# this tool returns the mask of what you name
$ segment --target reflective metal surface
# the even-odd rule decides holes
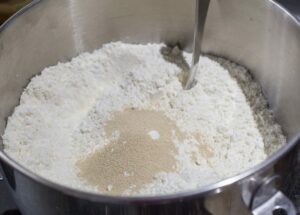
[[[224,56],[249,68],[256,79],[260,82],[278,121],[282,124],[289,143],[258,166],[236,176],[198,190],[167,196],[135,198],[111,197],[82,192],[58,185],[39,177],[17,164],[0,150],[0,156],[6,182],[9,186],[19,208],[25,215],[92,214],[186,214],[213,214],[217,215],[250,214],[250,205],[247,199],[263,182],[263,178],[272,174],[280,175],[283,181],[287,178],[294,155],[294,148],[299,138],[295,135],[300,129],[300,97],[298,93],[300,89],[300,28],[298,22],[288,13],[274,2],[267,0],[211,0],[203,41],[203,52]],[[28,83],[31,77],[37,74],[46,66],[54,65],[59,61],[66,61],[84,51],[92,51],[107,42],[119,40],[136,43],[159,42],[173,43],[180,42],[187,50],[191,50],[193,33],[194,1],[168,0],[85,0],[44,0],[37,4],[28,6],[29,10],[23,10],[1,28],[0,39],[0,135],[4,130],[6,120],[18,103],[21,92]],[[254,178],[255,183],[249,184],[250,178]],[[277,182],[280,190],[282,182]]]
[[[208,11],[210,0],[196,0],[195,11],[195,18],[194,31],[193,52],[192,64],[192,68],[190,68],[189,73],[186,84],[185,84],[184,88],[187,89],[191,89],[195,81],[196,72],[197,70],[196,65],[198,64],[201,53],[204,29]]]
[[[296,215],[297,213],[295,207],[291,204],[290,200],[281,192],[279,190],[276,194],[271,197],[268,201],[264,203],[259,207],[253,210],[253,215],[271,215],[275,214],[273,212],[280,209],[285,211],[287,215]]]
[[[194,34],[193,49],[193,60],[192,64],[194,65],[198,63],[201,52],[201,45],[203,38],[204,29],[208,11],[210,2],[210,0],[196,0],[196,3],[195,8],[196,8],[195,12],[196,16],[195,14]]]
[[[273,175],[269,174],[271,175],[264,178],[262,183],[252,192],[251,193],[251,197],[250,204],[249,206],[252,211],[254,215],[273,215],[273,212],[280,209],[286,211],[288,215],[296,215],[296,209],[292,202],[280,191],[276,188],[276,183],[275,185],[276,180],[280,179],[280,175]]]

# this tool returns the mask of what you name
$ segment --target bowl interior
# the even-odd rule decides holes
[[[194,17],[194,2],[177,0],[89,0],[85,1],[73,0],[44,0],[33,2],[29,10],[23,10],[3,26],[0,36],[0,136],[4,131],[7,118],[13,111],[14,107],[18,104],[21,93],[32,77],[40,72],[45,67],[69,60],[80,53],[100,48],[102,44],[112,41],[121,41],[135,43],[162,42],[169,43],[180,43],[187,51],[191,51]],[[251,0],[216,0],[211,2],[204,37],[203,52],[225,57],[247,67],[252,73],[255,79],[260,83],[278,122],[281,124],[289,141],[300,129],[300,95],[298,97],[300,77],[300,28],[296,20],[277,5],[271,1]],[[0,148],[3,147],[0,137]]]

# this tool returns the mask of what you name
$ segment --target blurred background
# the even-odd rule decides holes
[[[17,11],[21,8],[33,0],[0,0],[0,24],[1,24],[8,18]],[[283,5],[288,9],[300,20],[300,0],[276,0]]]
[[[0,24],[1,24],[10,16],[22,7],[30,2],[32,0],[0,0]]]
[[[25,5],[29,3],[29,2],[33,0],[0,0],[0,24],[1,24],[9,17]],[[292,12],[293,12],[295,16],[299,19],[300,19],[300,11],[299,7],[300,4],[300,0],[277,0],[278,2],[282,4],[288,9]]]
[[[292,12],[295,17],[296,15],[296,19],[297,17],[299,21],[300,19],[300,0],[278,0],[276,1],[280,3],[284,6],[291,12]]]

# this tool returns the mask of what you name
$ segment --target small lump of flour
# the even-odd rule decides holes
[[[148,132],[148,135],[154,140],[158,140],[160,137],[160,133],[159,132],[155,130],[152,130]]]
[[[162,44],[135,45],[117,42],[107,44],[92,53],[84,53],[68,62],[45,68],[40,75],[33,78],[22,94],[19,105],[9,119],[3,138],[5,152],[27,168],[52,181],[81,190],[112,195],[155,195],[168,194],[198,188],[241,172],[261,162],[267,157],[266,146],[272,146],[273,150],[285,144],[286,140],[279,125],[275,122],[271,111],[267,109],[267,105],[260,88],[244,68],[224,59],[204,57],[200,58],[197,85],[190,90],[183,90],[179,78],[181,71],[176,65],[164,60],[160,52]],[[187,61],[191,61],[191,54],[184,53]]]

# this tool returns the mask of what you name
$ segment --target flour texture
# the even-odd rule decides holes
[[[136,45],[114,42],[105,45],[92,53],[84,53],[68,62],[45,68],[40,75],[33,78],[22,94],[19,105],[9,119],[3,137],[6,153],[30,170],[52,181],[81,190],[104,193],[114,192],[114,185],[110,184],[106,187],[100,187],[85,180],[78,172],[78,162],[95,152],[109,146],[113,141],[123,138],[121,129],[113,131],[108,135],[105,126],[109,124],[115,115],[123,112],[128,109],[132,110],[163,113],[166,118],[174,123],[172,143],[174,147],[174,166],[168,171],[157,172],[152,180],[140,185],[138,189],[132,186],[120,191],[119,195],[159,195],[195,189],[237,174],[263,161],[267,157],[265,144],[278,147],[282,146],[286,141],[279,125],[275,122],[271,111],[267,109],[267,103],[258,84],[252,79],[245,68],[223,59],[202,56],[198,66],[197,85],[190,90],[183,90],[178,78],[181,71],[177,66],[164,60],[160,53],[163,44]],[[150,127],[145,132],[145,139],[156,143],[167,138],[158,128]],[[124,171],[120,173],[125,177],[131,177],[132,172]],[[191,62],[191,55],[184,52],[187,61]],[[103,158],[110,159],[106,154]]]

